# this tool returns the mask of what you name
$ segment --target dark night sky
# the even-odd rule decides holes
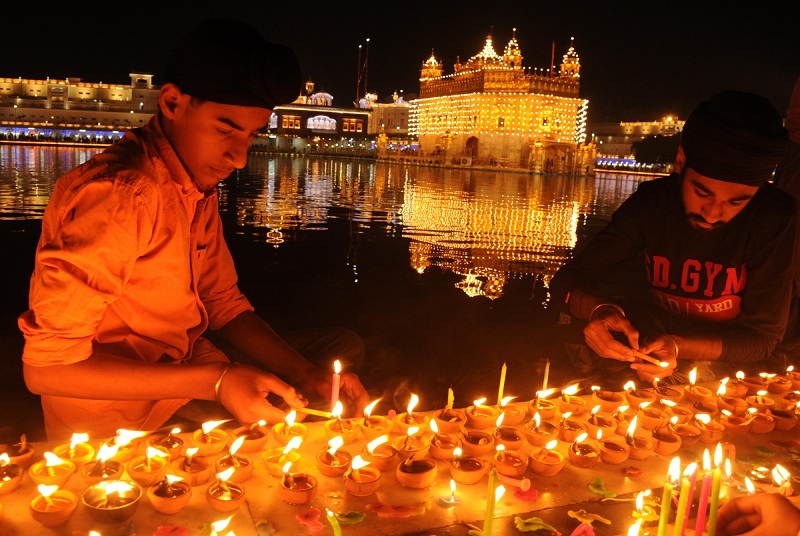
[[[590,2],[567,0],[380,2],[302,2],[294,0],[220,1],[44,2],[4,2],[1,24],[0,76],[38,78],[80,77],[87,81],[129,83],[128,72],[152,72],[158,85],[165,55],[179,35],[201,19],[218,16],[248,20],[271,40],[295,48],[307,77],[334,96],[334,105],[348,106],[355,98],[358,45],[370,38],[368,89],[378,93],[381,102],[396,89],[416,95],[420,63],[429,57],[432,48],[449,73],[457,55],[464,61],[482,48],[486,34],[492,33],[499,54],[516,26],[525,66],[548,68],[553,40],[557,65],[573,37],[582,65],[581,96],[589,99],[590,121],[654,120],[669,112],[684,118],[698,102],[723,89],[747,90],[767,96],[783,114],[800,67],[800,4],[797,0],[708,2],[703,0],[664,2]]]

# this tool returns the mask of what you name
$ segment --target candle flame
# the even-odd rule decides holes
[[[500,405],[501,407],[505,407],[509,402],[516,398],[516,396],[508,396],[506,397],[505,397],[501,400]]]
[[[337,400],[332,411],[331,412],[331,416],[338,419],[342,416],[343,412],[343,406],[341,402],[342,401]]]
[[[625,383],[623,387],[623,390],[627,391],[634,390],[636,389],[635,384],[633,381],[629,381]]]
[[[49,497],[58,490],[58,485],[51,485],[39,484],[37,488],[40,495],[44,497]]]
[[[226,529],[234,514],[233,514],[226,519],[216,521],[211,523],[211,527],[214,532],[218,533]]]
[[[591,413],[592,415],[596,415],[600,410],[601,409],[601,405],[598,404],[592,408]]]
[[[629,408],[629,406],[625,405],[618,407],[618,413],[620,414],[624,414]]]
[[[726,458],[725,461],[725,465],[724,463],[726,477],[729,481],[730,480],[732,473],[731,460]]]
[[[456,484],[455,480],[451,478],[450,483],[451,495],[454,495],[456,490]]]
[[[541,390],[536,392],[536,396],[541,399],[545,399],[551,395],[555,392],[555,388],[549,388],[551,389]]]
[[[745,485],[748,493],[751,494],[755,493],[755,486],[751,480],[747,477],[745,475],[744,479]]]
[[[194,457],[199,450],[199,448],[195,447],[188,447],[190,448],[186,448],[185,461],[187,465],[191,465],[192,458]]]
[[[410,416],[413,410],[417,405],[419,401],[419,397],[416,394],[412,393],[407,408],[407,412]]]
[[[419,427],[413,426],[412,426],[407,429],[407,436],[410,437],[417,433],[419,431]]]
[[[534,423],[534,427],[537,428],[540,426],[541,422],[541,418],[539,413],[537,411],[534,415],[533,419]]]
[[[244,442],[245,438],[245,436],[241,436],[239,437],[233,441],[229,449],[229,452],[231,456],[235,455],[242,446]]]
[[[717,443],[717,445],[715,449],[714,457],[714,461],[715,467],[719,467],[721,465],[723,456],[723,451],[721,443]]]
[[[735,376],[738,381],[740,381],[744,380],[745,376],[744,372],[740,370],[736,372]]]
[[[112,444],[116,444],[120,447],[124,447],[130,443],[134,440],[148,435],[148,432],[144,431],[135,431],[123,429],[118,429],[112,441]]]
[[[584,441],[588,437],[588,433],[587,432],[583,432],[575,439],[575,443],[578,444]]]
[[[170,430],[170,434],[177,434],[181,432],[181,428],[179,427],[175,427]]]
[[[660,401],[662,405],[668,407],[666,408],[671,408],[675,406],[677,404],[674,401],[666,399],[661,399],[661,401]]]
[[[303,440],[302,436],[293,436],[289,441],[283,450],[283,454],[288,454],[291,450],[299,448]]]
[[[644,409],[650,405],[651,401],[643,401],[638,405],[639,409]]]
[[[670,417],[669,421],[673,426],[677,424],[679,420],[679,418],[676,414],[675,416]]]
[[[119,445],[110,445],[104,442],[100,447],[96,457],[98,461],[104,462],[116,455],[119,449]]]
[[[370,464],[369,462],[363,459],[360,455],[356,455],[351,462],[351,466],[352,470],[356,471]]]
[[[288,412],[284,420],[285,423],[288,429],[287,428],[287,433],[294,425],[296,421],[296,418],[297,414],[296,410],[292,409],[292,410]]]
[[[164,450],[150,446],[148,446],[146,450],[146,458],[152,459],[156,457],[166,457],[169,455]]]
[[[721,397],[725,395],[727,390],[726,385],[728,378],[725,378],[720,384],[717,390],[717,395]]]
[[[499,485],[495,490],[495,501],[497,502],[501,499],[505,492],[505,488],[503,485]]]
[[[388,435],[382,435],[367,444],[367,450],[371,455],[377,447],[382,444],[389,441]]]
[[[463,451],[462,450],[460,447],[455,447],[453,451],[453,457],[455,458],[459,458],[461,455]]]
[[[88,442],[89,438],[88,434],[84,433],[73,433],[70,440],[70,450],[73,450],[79,444]]]
[[[282,471],[284,474],[288,474],[291,468],[293,462],[291,461],[287,461],[282,467]]]
[[[562,390],[562,394],[569,396],[573,396],[576,395],[580,388],[580,384],[574,384]]]
[[[698,464],[696,462],[692,462],[686,467],[683,473],[683,475],[688,477],[692,475],[696,472]]]
[[[473,401],[473,405],[476,407],[483,405],[483,404],[486,400],[485,396],[484,398],[476,399],[478,400]]]
[[[437,424],[435,420],[431,419],[429,422],[429,425],[434,434],[438,434],[439,433],[439,429]]]
[[[780,486],[789,479],[790,475],[789,471],[779,464],[776,464],[772,471],[773,479],[776,485]]]
[[[7,453],[3,453],[1,454],[0,455],[0,467],[4,467],[10,463],[10,457]]]
[[[505,445],[501,444],[498,444],[496,447],[496,451],[502,451],[506,450],[506,449]]]
[[[380,398],[375,400],[366,406],[363,411],[364,414],[367,418],[370,417],[372,412],[376,406],[381,400]]]
[[[680,476],[680,470],[681,462],[680,457],[676,456],[671,460],[668,471],[668,477],[671,483],[676,484],[678,483]]]
[[[789,365],[786,370],[787,373],[790,373],[794,371],[794,367],[793,365]]]
[[[176,475],[167,474],[165,477],[169,486],[177,482],[183,481],[184,479],[183,478]]]
[[[227,469],[218,473],[216,473],[216,478],[221,482],[227,482],[233,474],[235,470],[236,469],[232,466]]]
[[[644,504],[644,492],[642,491],[637,494],[635,501],[635,506],[638,512],[641,512],[643,508]]]
[[[337,450],[344,444],[344,440],[342,436],[335,436],[328,441],[328,445],[329,447],[327,451],[331,456],[334,456]]]
[[[557,440],[554,439],[554,440],[549,441],[545,446],[546,451],[547,450],[551,450],[554,449],[557,445]]]
[[[627,536],[639,536],[640,532],[640,529],[643,522],[643,518],[640,518],[629,527],[627,534]]]
[[[601,387],[596,385],[592,385],[594,386],[591,386],[591,391],[600,391],[601,389]]]
[[[118,480],[105,480],[97,484],[101,487],[105,489],[106,494],[119,493],[124,493],[134,489],[134,486],[124,481]]]
[[[711,421],[711,417],[707,414],[695,414],[695,419],[705,425],[709,424]]]
[[[703,458],[703,470],[707,472],[708,471],[710,471],[711,467],[711,460],[708,448],[704,449]]]
[[[603,430],[600,428],[598,428],[596,434],[596,440],[599,441],[602,439]]]
[[[45,464],[47,467],[51,467],[64,464],[63,460],[53,453],[51,452],[44,452]]]
[[[502,411],[496,420],[496,427],[500,427],[505,417],[505,411]]]
[[[690,370],[689,375],[689,380],[691,385],[693,385],[696,383],[697,373],[697,367],[695,367]]]
[[[342,369],[342,367],[340,362],[338,359],[334,361],[334,371],[336,374],[340,374]]]
[[[768,391],[766,390],[760,390],[758,391],[757,392],[757,396],[762,397],[767,395]]]
[[[627,437],[633,438],[635,431],[637,425],[638,415],[635,415],[631,421],[629,426],[628,427],[627,431],[626,436]]]
[[[571,417],[572,413],[573,412],[566,412],[562,414],[562,422],[565,421]]]
[[[207,434],[213,430],[213,429],[222,424],[229,421],[231,419],[225,419],[227,420],[208,421],[202,424],[201,427],[203,434]]]

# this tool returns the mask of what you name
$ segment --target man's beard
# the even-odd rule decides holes
[[[724,226],[726,222],[719,221],[712,224],[709,224],[703,217],[698,214],[690,213],[685,216],[692,227],[692,228],[701,231],[710,231],[715,230]],[[705,224],[707,226],[701,226],[701,224]]]

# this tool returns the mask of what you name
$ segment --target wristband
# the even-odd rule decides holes
[[[588,322],[592,321],[593,317],[597,310],[603,307],[610,307],[616,309],[622,317],[626,316],[624,311],[621,307],[613,303],[608,302],[602,303],[597,305],[592,308],[588,317]]]
[[[677,360],[679,353],[679,348],[677,343],[675,339],[671,336],[667,334],[663,334],[661,335],[670,341],[671,341],[674,347],[676,360]]]
[[[229,370],[236,363],[232,362],[229,362],[222,371],[219,376],[214,386],[215,401],[219,403],[219,393],[222,381],[224,377]]]

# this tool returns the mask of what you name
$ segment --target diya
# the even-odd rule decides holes
[[[559,452],[553,449],[557,446],[557,441],[553,440],[537,452],[532,452],[529,458],[529,466],[534,473],[543,476],[553,476],[563,469],[565,462],[565,457]]]
[[[27,442],[26,435],[22,433],[19,443],[7,445],[0,445],[0,454],[7,454],[9,458],[9,462],[15,464],[22,466],[24,468],[28,468],[34,455],[34,449],[32,445]]]
[[[380,471],[370,466],[371,465],[358,455],[353,458],[350,469],[345,472],[343,476],[346,491],[352,495],[359,497],[365,497],[374,493],[378,488],[380,484],[381,475]]]
[[[449,464],[450,474],[455,481],[461,484],[471,485],[481,481],[485,474],[486,464],[480,458],[474,457],[461,457],[461,449],[457,448],[454,452],[454,455]]]
[[[494,450],[495,441],[493,435],[482,431],[476,430],[474,431],[467,431],[462,434],[461,443],[462,450],[466,456],[483,456]]]
[[[127,463],[126,470],[131,479],[141,486],[147,487],[163,479],[167,471],[169,460],[169,454],[165,449],[148,446],[145,455],[135,456]]]
[[[238,450],[243,453],[257,453],[262,451],[269,438],[268,432],[266,428],[266,421],[260,420],[248,426],[244,426],[234,429],[231,434],[234,441],[243,437],[243,442]]]
[[[187,483],[191,486],[197,486],[205,484],[209,479],[213,472],[213,465],[204,457],[196,455],[199,449],[195,447],[186,448],[186,453],[172,462],[172,470]]]
[[[437,465],[433,460],[408,458],[397,466],[396,473],[396,477],[399,483],[406,487],[414,489],[426,489],[432,485],[437,475]]]
[[[120,523],[132,517],[136,511],[143,491],[135,483],[119,480],[104,480],[90,486],[82,495],[82,503],[93,519],[105,523]]]
[[[572,465],[583,468],[592,468],[600,459],[600,452],[598,447],[593,444],[584,442],[589,435],[583,432],[570,446],[568,452],[569,459]]]
[[[522,475],[527,469],[529,461],[527,456],[521,452],[512,450],[506,450],[502,445],[498,445],[494,458],[494,466],[498,473],[506,476],[517,477]]]
[[[334,477],[341,477],[349,467],[352,461],[352,456],[347,452],[339,449],[343,444],[343,439],[338,436],[328,441],[328,446],[320,450],[316,456],[316,462],[318,470],[325,476]]]
[[[461,428],[466,424],[467,420],[464,410],[446,409],[440,409],[434,412],[433,419],[442,433],[449,434],[455,434],[460,433]]]
[[[78,500],[76,495],[72,492],[67,490],[61,490],[56,486],[51,486],[40,484],[38,488],[40,494],[30,502],[29,509],[32,518],[43,526],[51,528],[58,527],[66,523],[76,509]]]
[[[169,460],[173,461],[181,455],[183,450],[184,442],[177,434],[180,433],[180,428],[173,428],[166,434],[158,434],[152,435],[147,439],[146,444],[149,447],[164,448],[169,454]]]
[[[535,447],[544,447],[550,441],[554,439],[558,436],[558,428],[554,425],[548,422],[541,422],[538,412],[534,416],[533,420],[523,425],[523,432],[528,443]]]
[[[473,402],[473,405],[468,407],[465,413],[468,426],[478,430],[483,430],[492,427],[501,413],[496,407],[483,405],[486,399],[482,398]]]
[[[148,487],[146,492],[148,500],[155,510],[161,514],[170,515],[178,513],[187,505],[191,498],[192,494],[192,490],[191,486],[180,478],[172,475],[166,475],[165,479],[160,482],[155,483]]]
[[[229,467],[228,469],[216,474],[216,482],[209,485],[206,491],[206,498],[207,502],[214,510],[225,513],[237,510],[243,503],[245,499],[245,489],[243,484],[239,483],[230,482],[230,478],[234,471],[234,467]]]
[[[197,455],[204,457],[214,456],[223,450],[227,444],[229,437],[228,433],[224,430],[216,428],[229,420],[219,420],[217,421],[209,421],[202,424],[200,429],[194,431],[191,436],[191,442],[194,448],[198,448]]]
[[[362,459],[369,463],[369,466],[380,472],[388,471],[399,459],[398,451],[388,443],[388,436],[384,435],[374,440],[367,444],[362,452]]]
[[[71,477],[75,470],[75,464],[67,460],[62,460],[50,452],[44,452],[44,460],[31,464],[28,469],[28,474],[35,483],[51,486],[63,487]]]

